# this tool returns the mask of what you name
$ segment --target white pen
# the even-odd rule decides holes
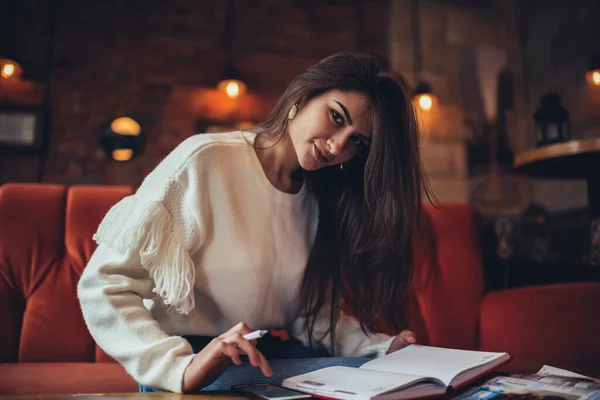
[[[255,340],[260,338],[267,334],[269,332],[266,330],[257,330],[243,336],[244,339],[249,340]]]

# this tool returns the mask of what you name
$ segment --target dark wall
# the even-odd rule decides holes
[[[293,0],[234,0],[233,62],[247,79],[250,96],[232,103],[218,97],[214,89],[226,59],[225,40],[226,0],[171,0],[101,1],[57,0],[54,48],[50,85],[51,126],[49,151],[44,165],[43,181],[61,183],[137,184],[163,157],[185,138],[195,133],[197,120],[221,118],[228,119],[259,120],[264,117],[292,77],[306,67],[333,52],[359,49],[387,54],[388,18],[389,1],[371,0],[361,2]],[[147,137],[147,147],[139,157],[127,163],[115,163],[107,159],[98,144],[101,127],[106,121],[123,114],[140,117]],[[36,180],[37,157],[4,157],[0,163],[0,182]],[[34,18],[40,19],[42,0],[29,0],[21,3],[28,12],[20,18],[19,41],[26,41]],[[37,47],[21,48],[37,71],[44,62],[45,47],[38,43]]]

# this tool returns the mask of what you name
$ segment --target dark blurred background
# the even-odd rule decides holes
[[[388,55],[393,69],[405,75],[415,90],[425,87],[426,101],[414,96],[422,130],[424,162],[436,194],[442,202],[470,202],[478,208],[492,232],[490,255],[498,253],[498,234],[504,229],[529,238],[540,230],[522,228],[528,223],[545,222],[544,235],[559,235],[559,246],[549,238],[542,249],[536,243],[510,247],[510,258],[521,248],[530,259],[553,260],[590,261],[590,219],[587,213],[590,179],[525,173],[514,166],[519,154],[541,147],[540,131],[566,110],[568,135],[560,141],[600,139],[600,66],[596,66],[600,48],[600,1],[534,0],[166,0],[93,1],[89,0],[0,0],[0,55],[5,67],[0,86],[0,182],[42,182],[68,184],[119,184],[137,186],[148,172],[181,141],[192,134],[242,128],[262,121],[290,80],[304,68],[337,51],[365,51]],[[559,96],[561,112],[543,110],[539,100],[550,92]],[[137,128],[122,128],[129,139],[122,142],[113,121],[121,116],[134,119]],[[219,83],[231,69],[237,70],[236,85],[229,93]],[[563,253],[552,256],[550,251],[568,242]],[[552,121],[533,119],[538,111]],[[18,68],[6,67],[6,60],[16,61]],[[124,144],[133,148],[114,153]]]
[[[337,51],[362,49],[387,54],[389,34],[388,24],[390,5],[387,1],[350,2],[217,0],[189,1],[145,0],[141,1],[1,0],[2,50],[15,44],[15,54],[23,68],[23,80],[16,87],[2,88],[1,102],[49,107],[51,120],[48,132],[48,147],[41,178],[45,182],[76,183],[137,184],[176,144],[194,133],[202,120],[225,124],[241,121],[261,121],[294,75],[318,60]],[[146,147],[141,155],[127,164],[116,164],[107,159],[98,144],[103,124],[120,115],[132,116],[140,121],[146,136]],[[0,181],[36,181],[38,155],[23,157],[4,153],[0,172]],[[216,93],[216,85],[229,57],[248,85],[248,94],[233,101]]]

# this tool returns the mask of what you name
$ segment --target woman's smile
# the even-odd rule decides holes
[[[331,161],[331,157],[327,157],[325,152],[321,149],[313,142],[314,151],[314,155],[318,162],[325,164],[329,163]]]

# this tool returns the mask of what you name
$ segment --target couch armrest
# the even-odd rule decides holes
[[[596,373],[600,370],[600,281],[590,283],[572,283],[522,288],[487,293],[482,304],[480,316],[480,344],[482,350],[497,351],[507,351],[514,357],[514,361],[509,365],[511,370],[519,370],[523,372],[533,372],[546,364],[581,372]]]

